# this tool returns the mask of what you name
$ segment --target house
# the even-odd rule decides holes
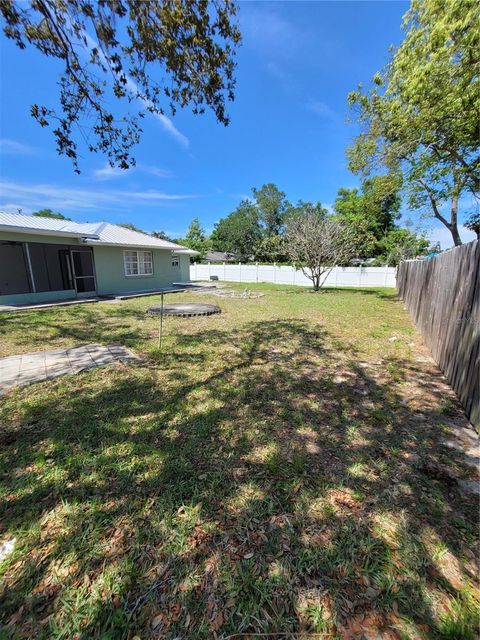
[[[235,262],[236,259],[233,253],[223,252],[209,250],[206,252],[204,260],[208,262],[214,262],[218,263],[229,262]]]
[[[18,305],[104,295],[150,292],[177,282],[189,281],[190,255],[197,253],[171,242],[105,222],[95,223],[77,223],[70,221],[0,212],[0,305]]]

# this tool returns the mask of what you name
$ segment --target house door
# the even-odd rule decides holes
[[[90,251],[84,251],[72,250],[71,252],[73,268],[73,273],[76,291],[78,296],[90,296],[96,294],[96,285],[93,258],[93,253]]]

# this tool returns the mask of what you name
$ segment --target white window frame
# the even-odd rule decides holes
[[[172,257],[171,264],[172,268],[179,268],[180,266],[180,257],[176,255],[172,255]]]
[[[124,273],[125,277],[151,277],[154,275],[153,252],[146,250],[129,250],[131,249],[123,251]]]

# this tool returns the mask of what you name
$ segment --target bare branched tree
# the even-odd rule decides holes
[[[328,275],[334,266],[348,263],[354,254],[354,240],[351,233],[344,225],[339,222],[327,217],[325,210],[308,206],[298,212],[289,220],[286,230],[286,246],[287,252],[292,262],[302,269],[303,273],[312,281],[314,290],[319,291],[324,284]]]

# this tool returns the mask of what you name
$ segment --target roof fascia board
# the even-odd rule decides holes
[[[147,249],[154,249],[174,252],[180,254],[189,254],[193,255],[199,253],[197,251],[184,248],[179,245],[169,246],[162,246],[146,244],[125,243],[105,242],[100,240],[90,239],[86,238],[83,243],[92,246],[103,246],[124,248]]]

